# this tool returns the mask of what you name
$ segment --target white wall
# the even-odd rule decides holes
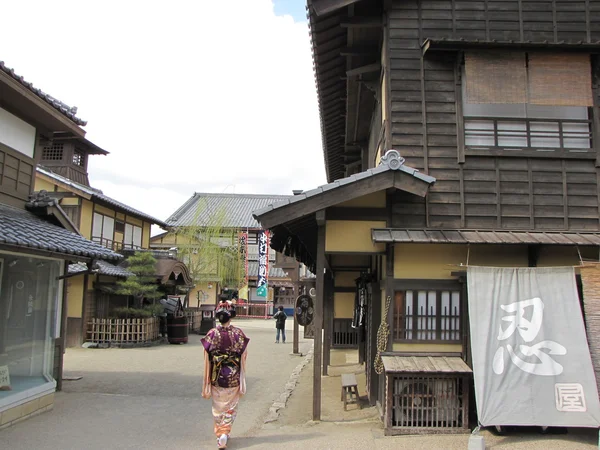
[[[36,128],[5,110],[0,107],[0,142],[9,147],[29,157],[33,158],[34,153]]]

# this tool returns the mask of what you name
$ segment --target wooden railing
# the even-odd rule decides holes
[[[352,319],[333,319],[333,335],[332,348],[358,348],[358,334],[356,330],[351,327]]]
[[[100,237],[92,237],[91,240],[101,245],[114,251],[119,251],[125,249],[133,249],[135,250],[143,248],[136,245],[131,244],[127,244],[123,242],[120,242]]]
[[[159,338],[159,318],[154,318],[134,319],[104,319],[94,318],[88,323],[87,342],[120,344],[127,343],[142,343],[154,341]]]
[[[518,154],[541,156],[560,156],[575,157],[594,153],[593,146],[590,120],[576,119],[536,119],[512,118],[464,117],[465,146],[467,154],[480,154],[481,152],[502,151]]]

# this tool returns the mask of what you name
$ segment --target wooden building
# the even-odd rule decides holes
[[[177,232],[186,227],[196,227],[200,230],[204,227],[222,227],[228,240],[239,232],[247,233],[247,263],[248,287],[241,290],[241,298],[252,303],[271,302],[277,305],[283,305],[289,313],[293,314],[293,304],[298,294],[293,279],[293,270],[302,270],[296,260],[277,253],[273,251],[269,251],[269,274],[268,278],[269,292],[267,299],[256,294],[256,284],[259,272],[258,257],[258,235],[263,230],[259,223],[252,217],[252,211],[272,203],[286,199],[291,196],[275,195],[209,193],[195,193],[165,221],[171,230],[152,237],[150,243],[151,248],[165,250],[170,248],[197,249],[192,252],[183,252],[191,259],[196,258],[198,245],[194,241],[190,241],[189,234]],[[189,296],[189,306],[195,307],[204,304],[216,304],[221,288],[224,288],[222,277],[215,265],[215,270],[210,273],[192,273],[195,286]],[[204,265],[190,260],[187,265],[205,270]],[[216,240],[217,236],[211,238]]]
[[[116,252],[131,252],[137,250],[148,250],[150,245],[151,225],[157,225],[167,230],[166,223],[106,195],[100,190],[90,186],[87,169],[89,156],[102,153],[98,151],[89,150],[68,140],[59,141],[43,145],[35,173],[35,191],[42,192],[56,200],[79,232],[86,238]],[[67,347],[77,347],[86,341],[90,322],[93,318],[106,320],[114,308],[128,305],[128,298],[114,294],[111,289],[117,281],[132,275],[126,269],[107,262],[97,264],[94,273],[90,273],[79,265],[71,265],[69,269],[72,276],[67,280],[67,309],[66,342]],[[164,276],[157,267],[157,275]],[[188,280],[182,284],[189,285]]]
[[[84,121],[77,117],[77,110],[61,102],[33,86],[0,61],[0,429],[6,427],[53,408],[55,391],[61,388],[67,302],[64,281],[69,263],[79,263],[87,268],[99,262],[117,263],[123,256],[82,236],[56,199],[44,194],[34,194],[35,167],[44,146],[66,139],[71,143],[94,152],[104,152],[85,138]]]
[[[320,376],[327,373],[334,320],[355,303],[348,291],[361,276],[367,285],[364,336],[359,351],[364,355],[369,402],[378,405],[388,433],[466,430],[468,426],[470,358],[464,264],[518,267],[577,265],[585,259],[598,261],[600,240],[598,67],[600,2],[592,0],[307,0],[326,169],[328,184],[254,212],[259,223],[273,231],[272,248],[305,263],[317,275],[313,419],[320,419]]]

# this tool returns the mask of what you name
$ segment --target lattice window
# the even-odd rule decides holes
[[[42,160],[51,161],[58,161],[62,160],[63,156],[64,144],[62,143],[52,143],[51,145],[43,147],[42,154]]]
[[[449,343],[454,342],[460,342],[461,336],[461,319],[460,315],[461,307],[461,300],[460,291],[456,290],[416,290],[396,291],[395,296],[394,323],[394,341],[421,341]]]
[[[73,161],[72,159],[73,164],[82,167],[86,166],[85,165],[85,154],[81,151],[77,149],[76,148],[73,154]]]

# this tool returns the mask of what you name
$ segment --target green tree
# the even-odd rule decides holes
[[[142,307],[143,299],[156,299],[161,295],[158,289],[158,285],[156,281],[156,270],[155,268],[156,260],[151,252],[143,252],[137,251],[127,259],[128,266],[127,269],[134,274],[126,279],[117,282],[116,294],[121,295],[133,296],[137,307]]]
[[[176,234],[178,254],[187,266],[194,282],[198,284],[209,281],[217,281],[222,285],[239,288],[244,278],[244,262],[240,252],[238,238],[238,229],[229,226],[226,208],[211,209],[204,198],[198,204],[192,224],[178,227],[171,232]]]

